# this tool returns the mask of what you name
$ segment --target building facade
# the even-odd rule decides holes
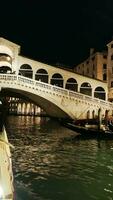
[[[82,75],[96,79],[101,80],[107,83],[108,89],[108,100],[113,101],[113,41],[112,41],[107,44],[107,46],[108,50],[105,52],[95,52],[94,49],[90,49],[90,54],[88,58],[84,61],[78,65],[74,67],[74,72],[78,73]]]
[[[88,58],[84,61],[75,67],[74,68],[74,72],[78,73],[82,75],[87,76],[92,78],[101,80],[106,82],[107,80],[107,64],[108,60],[107,62],[108,53],[106,52],[94,52],[94,50],[92,49],[90,49],[90,54]]]

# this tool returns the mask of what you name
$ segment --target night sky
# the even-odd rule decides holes
[[[93,1],[83,0],[68,1],[60,0],[51,0],[53,1],[45,0],[33,0],[13,1],[5,1],[1,4],[0,13],[0,36],[12,41],[20,45],[21,45],[21,54],[34,59],[45,63],[52,64],[60,63],[67,66],[71,68],[75,65],[81,62],[88,57],[90,47],[95,48],[97,52],[106,49],[106,45],[113,37],[113,0],[97,0]]]

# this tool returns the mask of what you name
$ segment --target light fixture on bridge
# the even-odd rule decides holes
[[[11,59],[8,55],[7,57],[7,61],[10,61]]]

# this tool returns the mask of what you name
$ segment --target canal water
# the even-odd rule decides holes
[[[57,121],[47,118],[20,116],[16,117],[10,116],[7,120],[6,127],[8,134],[9,139],[11,143],[16,147],[12,152],[13,163],[14,179],[15,192],[16,200],[113,200],[113,141],[108,141],[100,140],[102,141],[92,140],[74,140],[73,137],[76,133],[66,128],[61,126]]]

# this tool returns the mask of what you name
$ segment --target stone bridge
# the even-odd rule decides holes
[[[113,103],[108,102],[108,101],[97,98],[77,92],[66,89],[53,85],[39,81],[19,75],[7,74],[0,74],[0,84],[1,92],[11,95],[12,93],[14,97],[14,94],[25,97],[33,102],[37,105],[44,109],[49,116],[60,118],[82,119],[91,118],[96,118],[98,115],[99,110],[101,109],[101,113],[104,118],[107,112],[109,112],[109,116],[112,116],[113,108]]]

